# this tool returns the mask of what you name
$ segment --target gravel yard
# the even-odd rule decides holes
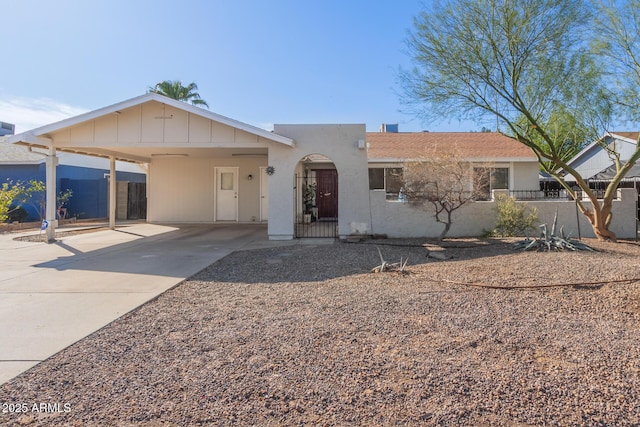
[[[299,245],[234,253],[148,303],[0,387],[0,425],[75,426],[316,425],[442,425],[509,426],[640,425],[640,247],[634,243],[611,244],[589,241],[600,252],[524,253],[511,251],[509,241],[467,239],[423,246],[421,240],[377,241],[386,261],[396,262],[409,256],[408,274],[369,272],[381,262],[374,242],[310,246]],[[60,411],[34,411],[32,405],[42,402]],[[427,249],[444,253],[446,260],[426,258]],[[15,413],[16,404],[28,407],[27,413]]]

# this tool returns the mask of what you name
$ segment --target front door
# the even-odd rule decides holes
[[[221,167],[216,169],[216,221],[238,221],[238,167]]]
[[[333,169],[315,169],[317,186],[316,201],[316,205],[318,209],[318,220],[337,220],[338,216],[338,177],[337,170]]]

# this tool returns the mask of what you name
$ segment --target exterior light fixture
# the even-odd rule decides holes
[[[249,174],[247,177],[247,178],[250,182],[253,178],[252,174]]]

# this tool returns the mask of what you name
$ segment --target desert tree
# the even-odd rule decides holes
[[[599,201],[587,182],[567,161],[576,148],[570,145],[599,139],[605,132],[613,114],[614,100],[606,86],[605,74],[588,41],[598,36],[593,27],[594,17],[592,4],[579,0],[450,0],[430,3],[414,21],[414,28],[407,41],[408,51],[413,61],[413,68],[401,72],[400,80],[404,93],[403,100],[409,110],[428,121],[447,117],[498,121],[505,132],[531,149],[538,159],[541,169],[557,180],[576,201],[579,209],[589,220],[598,239],[615,240],[616,236],[610,229],[613,200],[618,183],[640,156],[640,150],[635,152],[610,183],[603,200]],[[585,203],[571,186],[573,180],[591,203]]]
[[[594,26],[597,30],[598,36],[592,40],[592,46],[604,72],[616,110],[619,115],[637,123],[640,119],[640,0],[614,1],[594,0],[597,12]],[[607,151],[615,166],[616,174],[605,191],[605,200],[613,198],[614,192],[618,184],[640,157],[640,137],[636,143],[636,149],[629,160],[624,163],[621,159],[619,153],[607,146],[602,147]]]
[[[203,100],[197,91],[199,86],[194,82],[184,86],[180,80],[173,81],[169,80],[165,80],[156,84],[155,86],[148,89],[148,92],[155,93],[166,96],[170,98],[185,102],[191,103],[192,105],[208,107],[207,101]]]
[[[460,155],[454,152],[431,153],[432,154],[406,164],[403,169],[403,192],[409,204],[413,207],[432,213],[436,221],[444,226],[438,240],[443,240],[450,230],[454,220],[454,212],[473,201],[489,197],[488,183],[490,178],[490,167],[486,165],[473,165],[462,159]]]
[[[604,70],[619,113],[631,120],[640,121],[640,0],[615,1],[611,0],[594,0],[597,12],[594,26],[597,30],[598,37],[593,39],[592,44],[594,51],[601,62],[601,66]]]

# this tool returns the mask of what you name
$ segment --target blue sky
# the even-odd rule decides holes
[[[211,111],[270,130],[274,123],[366,123],[369,131],[377,131],[381,123],[400,123],[400,131],[466,131],[480,129],[480,125],[444,119],[439,124],[426,124],[402,112],[397,81],[399,67],[409,67],[409,58],[404,52],[404,41],[415,17],[423,7],[422,0],[335,0],[313,1],[287,0],[90,0],[24,0],[2,2],[3,22],[0,28],[3,63],[0,73],[0,121],[15,123],[19,132],[140,95],[161,80],[181,80],[185,83],[197,82],[201,96],[208,102]]]

